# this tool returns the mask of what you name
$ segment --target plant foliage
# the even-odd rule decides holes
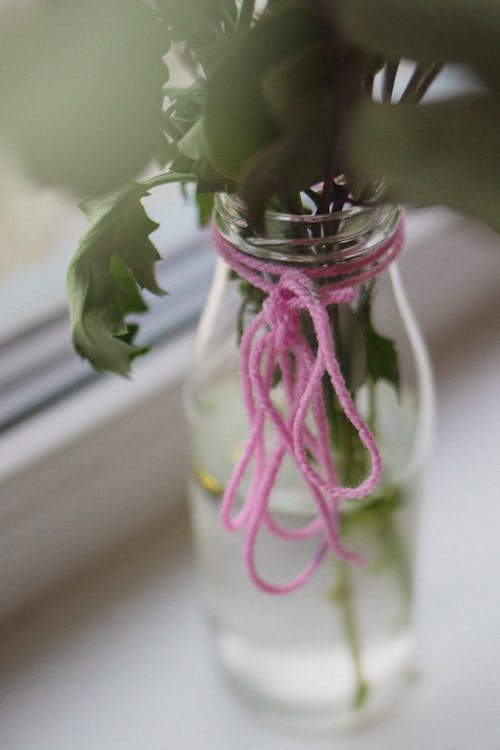
[[[117,195],[112,202],[102,207],[93,223],[81,242],[68,271],[68,292],[74,345],[77,352],[86,357],[96,369],[111,371],[124,376],[129,375],[131,359],[145,351],[132,343],[137,326],[125,324],[125,316],[130,313],[142,313],[148,308],[140,290],[145,289],[154,294],[164,294],[155,281],[154,264],[160,257],[148,236],[158,227],[145,213],[141,200],[149,192],[140,184],[132,184]]]
[[[201,222],[208,221],[215,191],[238,191],[248,206],[254,229],[265,231],[265,210],[270,206],[293,213],[311,209],[321,214],[387,197],[419,204],[442,203],[476,216],[498,228],[500,128],[498,29],[500,25],[499,4],[483,0],[411,0],[269,0],[260,4],[250,0],[51,0],[33,11],[11,13],[0,35],[0,137],[14,147],[40,182],[67,186],[82,197],[116,195],[82,241],[69,272],[69,286],[75,345],[97,368],[128,372],[130,356],[136,354],[124,317],[140,307],[137,285],[158,293],[152,270],[157,257],[148,237],[153,227],[140,205],[140,197],[160,182],[193,180]],[[419,105],[443,63],[465,63],[481,84],[473,95],[457,100]],[[171,85],[164,57],[168,50],[183,62],[191,77],[186,86]],[[395,96],[395,78],[401,58],[414,59],[416,67],[401,96]],[[143,187],[132,181],[154,159],[164,171]],[[378,73],[382,82],[382,101],[373,102],[374,78]],[[381,181],[386,185],[385,197],[380,194]],[[301,199],[307,191],[308,209]]]

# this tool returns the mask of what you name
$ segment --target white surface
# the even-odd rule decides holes
[[[189,365],[193,344],[193,335],[192,331],[177,338],[166,346],[159,347],[148,357],[139,360],[134,364],[133,379],[119,378],[113,375],[108,375],[70,399],[62,399],[53,406],[34,416],[0,437],[0,482],[19,474],[34,463],[63,449],[87,433],[92,433],[98,427],[148,399],[155,398],[161,399],[166,388],[181,381]],[[5,502],[0,502],[0,520],[5,508]],[[15,498],[16,507],[23,498]]]
[[[487,314],[483,321],[475,320],[472,338],[463,330],[453,341],[447,340],[437,373],[439,389],[439,427],[423,515],[418,604],[422,677],[393,715],[350,734],[315,736],[294,734],[259,718],[227,692],[212,665],[205,633],[197,606],[193,568],[188,550],[184,516],[170,516],[136,547],[107,558],[91,572],[42,607],[12,622],[3,635],[0,651],[0,747],[5,750],[189,750],[212,748],[219,750],[291,750],[295,748],[357,750],[499,750],[498,719],[500,684],[500,628],[498,540],[500,536],[499,457],[500,352],[499,327]],[[465,357],[461,349],[463,337],[472,342]],[[488,329],[488,346],[481,344],[481,333]]]
[[[165,487],[169,488],[169,496],[180,497],[184,486],[182,467],[186,461],[180,390],[180,381],[186,370],[192,347],[192,334],[185,334],[137,364],[134,382],[107,377],[72,398],[33,418],[0,439],[0,621],[33,600],[38,599],[69,576],[87,567],[107,549],[139,533],[164,515],[166,506]],[[166,425],[176,424],[176,429],[168,432]]]

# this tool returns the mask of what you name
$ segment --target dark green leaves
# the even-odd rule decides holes
[[[216,68],[208,80],[205,127],[209,155],[216,169],[222,174],[237,181],[240,193],[249,205],[254,224],[262,229],[264,209],[273,193],[289,196],[323,178],[330,157],[337,149],[345,111],[361,88],[357,59],[344,53],[343,42],[320,17],[297,4],[285,4],[280,9],[265,15]]]
[[[274,67],[325,35],[321,30],[318,19],[297,8],[289,8],[284,12],[271,13],[266,17],[247,34],[241,37],[239,46],[221,62],[208,81],[205,126],[210,155],[214,165],[222,174],[234,179],[238,177],[247,159],[255,154],[258,149],[267,146],[279,135],[280,129],[274,113],[266,100],[263,90],[264,78]]]
[[[366,104],[361,108],[350,133],[351,162],[357,171],[375,177],[384,174],[390,194],[400,200],[418,204],[444,203],[462,212],[473,215],[488,223],[498,231],[500,226],[500,102],[485,98],[473,100],[451,101],[419,107],[408,105],[395,106]]]
[[[162,17],[174,40],[185,44],[207,70],[217,57],[220,50],[224,45],[224,37],[235,27],[237,19],[237,9],[235,0],[157,0],[157,6]]]
[[[257,4],[250,0],[84,0],[46,0],[0,33],[0,137],[14,144],[29,168],[42,182],[63,184],[91,197],[122,189],[86,235],[68,272],[75,346],[99,368],[127,374],[131,357],[137,353],[125,315],[146,309],[140,288],[159,293],[152,271],[157,254],[148,238],[154,227],[139,202],[153,184],[120,188],[154,158],[197,182],[196,193],[201,222],[208,220],[214,190],[236,190],[248,204],[255,230],[263,229],[265,209],[271,205],[287,211],[301,211],[300,192],[323,182],[315,207],[320,213],[349,199],[364,200],[352,181],[333,184],[338,175],[352,175],[361,182],[384,178],[393,197],[417,203],[445,203],[499,226],[499,47],[500,5],[489,0],[289,0],[272,0]],[[423,93],[440,61],[461,61],[470,65],[483,81],[485,92],[477,101],[450,102],[417,108],[407,96],[399,107],[370,104],[371,82],[379,66],[402,57],[418,60],[414,94]],[[397,366],[393,345],[374,330],[368,310],[363,321],[363,337],[372,380],[384,378],[397,385]],[[172,38],[198,77],[192,86],[168,89],[169,107],[163,112],[163,94],[168,72],[162,60]],[[384,99],[389,101],[395,68],[388,63]],[[360,361],[350,380],[357,383],[367,365]],[[349,328],[346,312],[341,326]]]
[[[345,32],[363,49],[381,54],[389,60],[405,57],[419,61],[419,70],[424,72],[435,62],[464,62],[478,74],[486,90],[473,101],[459,100],[419,107],[408,104],[386,107],[364,103],[353,123],[350,134],[349,163],[359,175],[385,178],[393,199],[421,204],[445,204],[486,221],[495,229],[500,229],[498,209],[500,194],[500,47],[498,33],[500,26],[500,3],[490,0],[383,0],[377,3],[367,0],[329,0],[332,16],[339,15]]]
[[[27,12],[20,23],[13,28],[4,28],[0,40],[0,92],[2,103],[0,118],[0,133],[16,147],[30,171],[43,182],[64,184],[84,195],[100,195],[114,191],[135,175],[159,152],[164,138],[161,120],[162,87],[169,74],[162,59],[169,46],[168,34],[152,10],[136,0],[58,0],[41,5],[40,10]]]
[[[164,294],[155,281],[154,264],[160,257],[148,237],[157,226],[145,213],[141,200],[148,192],[147,187],[135,183],[125,189],[102,208],[101,212],[81,241],[77,252],[71,263],[68,273],[68,293],[74,345],[78,353],[89,360],[96,370],[107,370],[123,375],[129,375],[131,359],[144,351],[134,346],[132,339],[138,327],[126,325],[125,316],[129,313],[142,312],[148,308],[140,292],[141,288],[158,295]]]
[[[348,388],[354,395],[369,377],[374,385],[380,380],[385,380],[399,390],[399,372],[397,352],[393,341],[381,335],[375,330],[372,320],[372,304],[375,285],[372,281],[361,288],[359,308],[357,312],[347,304],[340,304],[332,307],[332,319],[334,335],[334,342],[340,366]]]
[[[170,104],[164,115],[166,129],[171,140],[169,146],[171,150],[171,166],[174,171],[189,172],[198,179],[198,186],[197,195],[225,190],[227,186],[227,180],[216,172],[209,158],[208,149],[205,134],[203,117],[205,98],[205,87],[202,81],[197,81],[190,86],[182,88],[178,87],[167,87],[167,94]]]
[[[312,102],[304,100],[302,109],[296,113],[283,134],[268,146],[258,151],[246,164],[240,178],[240,193],[248,205],[254,226],[261,231],[265,231],[263,214],[273,193],[283,196],[284,210],[291,211],[295,210],[291,202],[287,205],[287,197],[296,194],[307,186],[323,180],[333,145],[332,141],[337,131],[335,119],[337,112],[330,91],[316,91],[313,108]]]
[[[500,81],[500,48],[499,39],[500,17],[500,4],[494,0],[381,0],[376,3],[370,0],[329,0],[333,13],[339,14],[345,29],[355,43],[366,49],[383,53],[389,60],[404,57],[428,63],[436,61],[463,62],[471,64],[486,82],[498,90]]]

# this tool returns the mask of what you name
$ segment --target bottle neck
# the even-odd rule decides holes
[[[340,212],[323,215],[299,215],[270,212],[266,214],[266,236],[258,236],[250,225],[247,209],[240,199],[232,195],[218,194],[216,198],[215,224],[224,239],[241,252],[260,261],[306,268],[330,266],[334,276],[342,273],[342,268],[354,266],[361,272],[380,261],[384,253],[384,248],[390,249],[391,239],[395,234],[400,223],[401,211],[398,206],[384,205],[373,207],[353,207]]]

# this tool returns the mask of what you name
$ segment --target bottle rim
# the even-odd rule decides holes
[[[392,204],[382,204],[374,206],[355,206],[341,211],[318,215],[298,214],[289,214],[271,211],[266,212],[266,236],[256,234],[249,222],[248,211],[243,201],[236,194],[218,193],[215,198],[215,223],[222,236],[239,250],[253,257],[274,262],[304,266],[341,263],[365,257],[369,260],[381,245],[389,240],[396,230],[401,214],[400,206]]]

